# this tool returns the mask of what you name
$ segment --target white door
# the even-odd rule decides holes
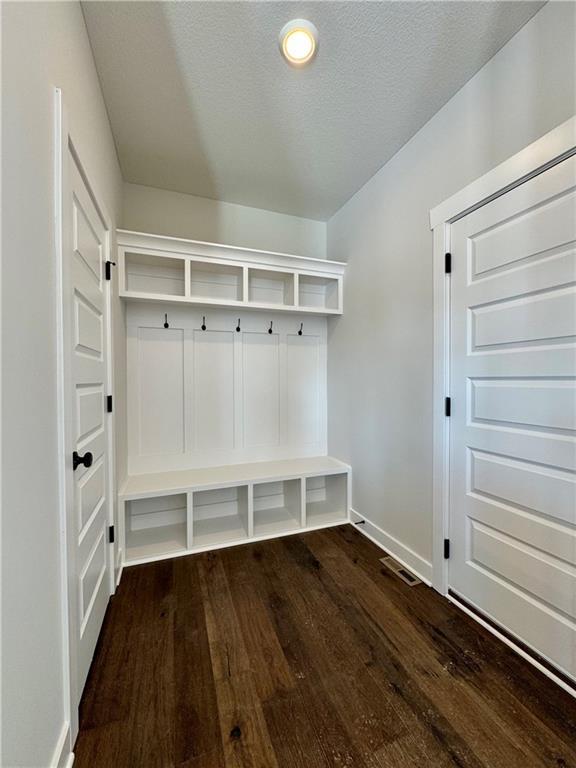
[[[576,158],[572,157],[457,221],[451,228],[452,273],[451,286],[451,408],[450,505],[451,553],[449,564],[449,587],[566,674],[576,679],[576,213]]]
[[[109,508],[106,394],[107,372],[107,340],[105,264],[108,234],[72,154],[69,150],[64,158],[66,163],[63,208],[63,305],[65,376],[65,415],[66,419],[68,584],[70,605],[70,631],[73,707],[78,705],[90,665],[110,594],[110,547],[108,541]]]

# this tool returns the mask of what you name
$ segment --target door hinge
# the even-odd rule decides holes
[[[105,279],[108,281],[112,280],[111,279],[111,268],[112,266],[116,266],[116,263],[111,261],[106,261],[105,264]]]
[[[449,253],[445,253],[445,273],[449,275],[452,271],[452,257],[451,253],[447,252]]]
[[[113,396],[111,395],[107,395],[106,400],[106,410],[109,414],[113,412]]]
[[[450,539],[446,538],[445,540],[444,538],[444,559],[449,559],[450,557]]]
[[[108,537],[109,543],[114,543],[115,539],[115,529],[114,525],[110,526],[109,525],[108,533]]]
[[[445,401],[445,416],[450,418],[451,414],[451,398],[446,396]]]

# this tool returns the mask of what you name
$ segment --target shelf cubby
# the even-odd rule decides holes
[[[163,296],[185,297],[185,274],[186,260],[135,252],[126,252],[124,260],[126,290],[138,294],[149,294]]]
[[[170,554],[177,554],[187,549],[187,499],[185,493],[127,501],[125,507],[126,561],[149,559]]]
[[[192,510],[193,530],[192,542],[194,548],[206,548],[219,544],[230,542],[236,542],[249,536],[249,515],[248,486],[231,487],[196,491],[193,494]]]
[[[306,479],[306,525],[312,527],[339,521],[344,522],[348,517],[348,476],[344,473],[331,475],[310,477]]]
[[[295,296],[294,288],[295,278],[294,273],[250,268],[249,271],[249,301],[255,304],[290,306],[294,306]]]
[[[254,526],[254,536],[267,536],[299,529],[302,527],[302,497],[301,490],[303,482],[299,479],[284,480],[284,481],[255,484],[253,490]]]
[[[305,308],[312,308],[322,310],[333,310],[335,311],[339,309],[339,281],[337,278],[300,274],[299,277],[299,306]]]
[[[330,456],[313,456],[269,462],[258,462],[136,475],[127,478],[119,495],[120,506],[125,508],[125,530],[120,529],[120,540],[126,564],[140,563],[268,538],[286,535],[304,530],[346,523],[349,518],[350,466]]]
[[[190,264],[190,299],[213,301],[238,302],[243,301],[243,267],[213,262],[196,261],[192,260]]]
[[[118,251],[118,263],[120,275],[119,294],[122,299],[129,301],[169,302],[199,306],[284,312],[314,315],[342,315],[342,280],[346,265],[336,261],[252,249],[117,229]]]

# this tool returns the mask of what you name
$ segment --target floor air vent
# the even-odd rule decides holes
[[[380,559],[380,562],[384,564],[387,568],[397,575],[401,579],[410,586],[415,586],[422,583],[421,580],[408,570],[400,563],[390,556],[387,556]]]

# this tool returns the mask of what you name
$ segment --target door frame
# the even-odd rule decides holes
[[[452,600],[448,592],[448,561],[444,555],[444,542],[450,535],[450,423],[445,414],[445,398],[450,396],[451,340],[450,336],[451,294],[450,276],[445,269],[445,254],[451,251],[451,224],[561,162],[576,154],[576,116],[574,116],[464,188],[430,211],[430,226],[433,233],[434,362],[433,397],[433,536],[432,587]],[[574,691],[496,628],[458,602],[458,606],[526,658],[573,695]]]
[[[67,414],[70,408],[67,398],[67,354],[65,345],[69,335],[64,319],[64,291],[65,229],[69,220],[65,207],[70,196],[70,175],[68,165],[69,152],[73,155],[106,232],[104,261],[110,260],[113,232],[112,221],[81,160],[81,155],[70,131],[68,116],[63,101],[62,89],[54,88],[54,180],[55,208],[54,212],[56,295],[58,452],[61,585],[62,650],[64,685],[64,713],[67,738],[63,740],[71,754],[78,731],[78,709],[81,693],[77,689],[77,652],[73,619],[77,613],[72,602],[77,596],[71,588],[70,547],[68,525],[68,507],[75,502],[71,468],[67,455],[69,444]],[[108,525],[114,525],[116,514],[114,443],[114,414],[109,414],[106,443],[107,457]],[[109,393],[113,392],[112,306],[111,281],[104,285],[104,314],[106,349],[106,386]],[[114,545],[109,543],[107,565],[109,594],[113,595],[116,584],[114,573]],[[63,747],[62,756],[67,751]]]

